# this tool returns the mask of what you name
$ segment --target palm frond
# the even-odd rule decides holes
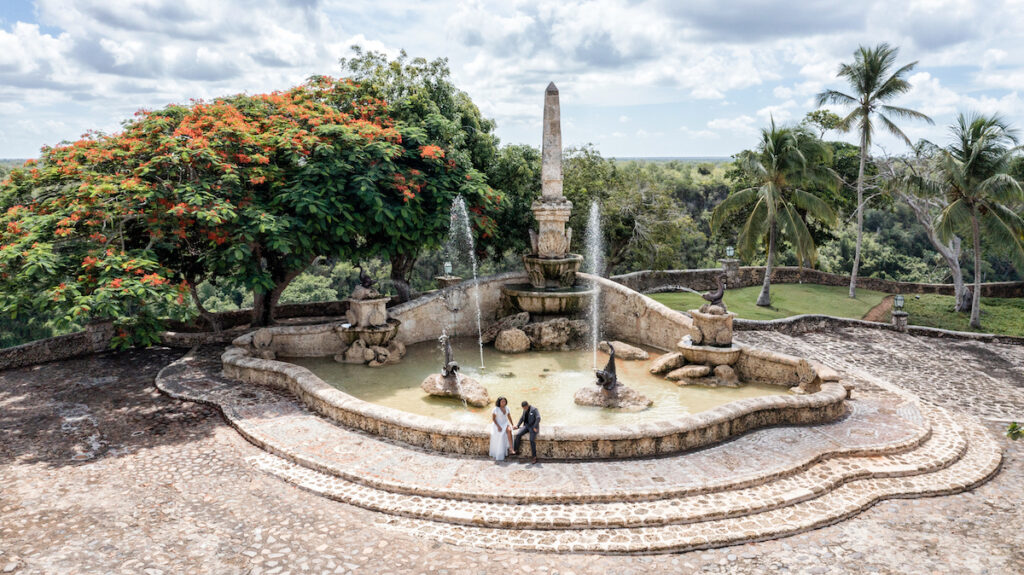
[[[930,117],[918,111],[906,108],[896,106],[884,105],[879,106],[885,113],[901,119],[911,119],[924,121],[931,125],[934,125],[934,120]]]
[[[972,211],[970,207],[963,198],[957,198],[946,206],[940,214],[936,224],[937,231],[941,240],[947,243],[954,235],[966,235],[957,233],[971,226]]]
[[[886,116],[879,113],[877,115],[881,122],[888,132],[904,141],[909,146],[913,146],[908,136]]]
[[[767,216],[767,208],[763,198],[760,198],[754,207],[740,231],[737,248],[742,257],[750,259],[755,254],[758,242],[767,232],[770,226],[775,224]]]
[[[1024,270],[1024,219],[1012,210],[1003,205],[991,205],[980,221],[984,235],[994,244],[1004,247],[1018,270]]]
[[[718,229],[727,217],[742,209],[755,201],[758,195],[758,188],[754,187],[738,191],[728,196],[720,203],[715,208],[712,213],[711,226],[712,234]]]
[[[858,100],[854,97],[836,90],[827,89],[817,94],[815,99],[817,107],[821,107],[827,104],[834,104],[847,106],[857,104]]]
[[[818,196],[800,189],[794,189],[792,192],[793,204],[817,219],[828,224],[833,224],[836,220],[836,214],[832,207]]]

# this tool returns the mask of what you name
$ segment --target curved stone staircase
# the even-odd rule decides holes
[[[994,475],[1001,462],[1000,448],[976,422],[880,389],[859,391],[847,418],[829,425],[761,429],[717,446],[681,455],[654,459],[590,462],[497,463],[483,458],[453,457],[413,448],[334,425],[312,413],[287,394],[221,378],[218,358],[189,355],[161,371],[156,385],[170,396],[217,406],[238,432],[265,451],[251,459],[258,468],[324,497],[379,512],[382,525],[453,544],[559,552],[646,553],[699,549],[767,539],[806,531],[845,519],[886,498],[938,495],[968,490]]]

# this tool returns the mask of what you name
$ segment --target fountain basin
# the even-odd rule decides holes
[[[679,352],[683,355],[688,364],[701,364],[713,367],[721,365],[733,365],[738,361],[744,348],[734,344],[724,347],[709,346],[680,343],[678,347]]]
[[[350,345],[358,340],[362,340],[366,345],[373,346],[381,346],[385,345],[393,339],[397,332],[400,324],[398,320],[389,317],[385,325],[376,326],[356,327],[349,324],[335,324],[334,330],[345,344]]]
[[[596,290],[590,286],[580,285],[564,288],[536,288],[531,284],[512,283],[502,286],[501,291],[517,309],[541,316],[568,315],[577,315],[586,309]]]
[[[576,254],[565,254],[564,257],[545,258],[533,255],[523,255],[523,262],[532,286],[537,289],[554,288],[570,288],[576,283],[576,275],[583,261],[583,256]]]
[[[538,454],[545,458],[568,459],[621,458],[670,454],[714,444],[753,429],[774,425],[821,423],[837,419],[845,413],[844,400],[846,391],[840,383],[824,382],[817,393],[798,395],[785,393],[786,387],[778,388],[782,395],[766,395],[738,399],[695,413],[667,413],[658,411],[658,398],[652,395],[656,405],[641,413],[613,413],[618,424],[599,424],[601,414],[611,411],[594,408],[588,424],[577,425],[558,423],[555,407],[544,400],[536,401],[545,417],[538,443]],[[485,422],[488,409],[484,408],[467,422],[463,419],[447,420],[398,409],[359,398],[328,383],[305,367],[291,363],[255,358],[247,348],[231,347],[222,356],[225,375],[253,383],[287,389],[316,412],[343,425],[413,445],[442,452],[483,456],[489,448],[489,433]],[[460,402],[448,398],[426,412],[441,415],[445,409],[458,410],[470,416]],[[340,369],[356,369],[386,377],[387,371],[405,366],[404,362],[377,370],[337,364]],[[375,393],[369,388],[370,397],[386,398],[394,392],[384,389]],[[579,384],[557,386],[571,397]],[[665,391],[673,393],[683,391],[670,382],[664,381]],[[527,386],[525,397],[534,401],[539,392]],[[412,379],[406,385],[420,394],[419,379]],[[487,372],[500,370],[493,361]],[[719,394],[721,389],[696,391]],[[523,396],[509,396],[514,404]],[[492,390],[491,396],[499,395],[498,390]],[[535,384],[544,387],[547,383],[540,381]],[[739,394],[742,390],[724,390]]]
[[[641,390],[656,403],[644,412],[623,414],[637,419],[615,424],[596,422],[569,425],[556,423],[550,406],[543,406],[544,420],[538,442],[538,455],[546,458],[581,459],[639,457],[676,453],[721,442],[759,427],[831,422],[845,415],[846,388],[815,364],[821,391],[741,398],[695,413],[662,414],[659,410],[660,399],[646,389]],[[225,376],[252,383],[286,389],[319,414],[345,426],[431,450],[484,457],[489,449],[489,431],[478,419],[467,423],[412,413],[361,399],[329,384],[303,366],[260,357],[253,341],[254,332],[237,338],[221,357]],[[674,349],[676,342],[693,331],[692,319],[610,280],[581,273],[579,278],[600,292],[602,336],[662,350]],[[410,346],[422,341],[434,346],[438,335],[454,320],[457,333],[475,334],[475,314],[462,312],[454,314],[446,307],[444,296],[453,287],[391,308],[388,313],[402,323],[394,340]],[[315,325],[267,327],[267,349],[280,357],[324,358],[325,364],[345,346],[334,330],[340,322]],[[734,367],[741,380],[776,385],[783,391],[798,383],[803,359],[745,347]],[[499,317],[506,284],[527,282],[525,273],[510,273],[481,279],[478,283],[485,318]],[[403,362],[374,370],[353,365],[367,373],[389,374],[407,363]],[[422,393],[417,387],[427,372],[404,383]],[[581,386],[575,384],[567,387],[568,398]],[[719,388],[706,391],[732,393],[737,390]],[[531,360],[539,357],[533,352],[520,356]],[[665,381],[664,385],[676,390],[675,384]],[[626,384],[635,383],[623,373]],[[495,397],[499,388],[490,388]]]

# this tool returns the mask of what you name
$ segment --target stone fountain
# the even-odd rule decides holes
[[[724,274],[717,279],[717,289],[701,296],[708,302],[698,310],[690,310],[693,327],[689,336],[683,339],[677,346],[685,364],[667,375],[671,378],[683,384],[690,383],[735,387],[739,385],[739,380],[732,366],[739,360],[742,351],[741,347],[733,343],[733,320],[736,314],[728,312],[723,301],[727,278]]]
[[[529,278],[529,284],[510,284],[503,286],[502,292],[518,310],[529,312],[536,320],[544,317],[574,315],[584,310],[594,290],[587,286],[576,286],[576,274],[583,261],[582,255],[569,253],[573,230],[566,226],[571,214],[572,203],[564,197],[562,189],[561,140],[559,94],[555,85],[550,83],[545,92],[543,123],[542,158],[542,195],[530,206],[539,225],[538,231],[530,230],[531,252],[522,258]]]
[[[460,399],[468,405],[476,407],[484,407],[490,403],[490,397],[487,389],[474,379],[460,374],[458,363],[454,361],[454,357],[448,336],[443,334],[439,339],[444,352],[444,363],[440,372],[426,377],[421,384],[421,389],[429,395],[440,397],[454,397]]]
[[[653,401],[635,390],[621,383],[618,379],[615,363],[615,347],[610,343],[606,343],[609,353],[609,359],[604,369],[595,371],[596,381],[596,387],[592,386],[583,387],[574,394],[574,402],[579,405],[630,410],[642,410],[652,405]]]
[[[342,341],[343,350],[334,356],[335,361],[347,363],[365,363],[372,367],[378,367],[390,362],[395,364],[405,353],[405,346],[394,339],[400,324],[398,320],[388,317],[386,306],[390,298],[383,296],[373,287],[375,282],[360,267],[360,282],[347,300],[349,307],[346,316],[347,323],[336,326],[335,331]]]

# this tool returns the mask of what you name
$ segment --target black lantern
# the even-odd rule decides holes
[[[726,256],[730,258],[734,257],[735,251],[732,245],[726,247]]]
[[[904,307],[905,300],[903,295],[896,295],[894,299],[894,307],[895,311],[903,311]]]
[[[452,263],[449,261],[445,261],[443,265],[444,275],[449,277],[452,273]]]

